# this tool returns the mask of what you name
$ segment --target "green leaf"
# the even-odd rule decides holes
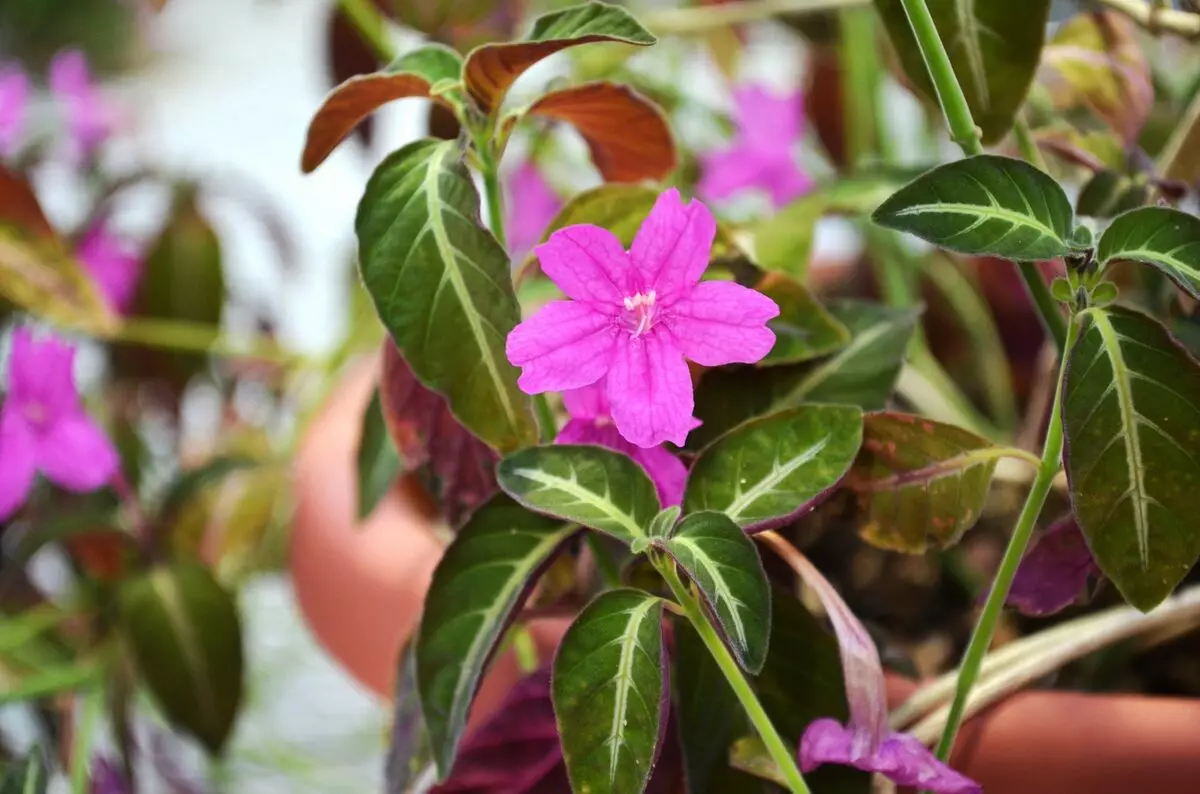
[[[862,448],[846,481],[846,487],[857,495],[860,512],[859,533],[865,540],[880,548],[919,554],[931,547],[946,548],[958,542],[964,532],[976,523],[984,505],[998,459],[1003,451],[984,438],[958,427],[909,414],[885,411],[864,416]]]
[[[770,628],[771,606],[770,589],[754,542],[725,513],[702,511],[685,517],[672,537],[655,543],[670,555],[696,585],[720,627],[723,637],[740,664],[751,673],[757,673],[761,668],[767,652]]]
[[[181,472],[168,488],[158,512],[158,521],[170,524],[184,507],[201,492],[221,481],[231,474],[259,466],[263,462],[253,458],[241,456],[219,456],[198,467]]]
[[[877,208],[871,217],[876,223],[887,228],[910,233],[943,248],[965,254],[984,254],[1012,260],[1041,260],[1059,257],[1069,252],[1073,229],[1073,212],[1068,197],[1052,178],[1024,161],[993,155],[978,155],[936,167],[902,188]]]
[[[370,514],[403,470],[403,463],[389,434],[382,410],[380,392],[376,388],[364,413],[357,457],[358,491],[358,516],[360,520]]]
[[[527,397],[517,388],[517,371],[505,357],[505,339],[520,318],[505,251],[479,221],[479,197],[456,142],[420,140],[390,155],[373,173],[359,206],[356,225],[362,274],[378,312],[414,373],[425,385],[445,395],[456,418],[480,438],[503,453],[536,442],[536,432]]]
[[[100,683],[105,672],[102,666],[93,660],[82,660],[51,666],[41,667],[28,672],[15,674],[0,663],[0,706],[59,695]]]
[[[842,479],[857,456],[862,439],[862,412],[857,407],[834,405],[806,405],[754,419],[741,424],[706,447],[692,466],[683,502],[685,513],[711,509],[722,512],[750,532],[784,524],[810,509]]]
[[[509,456],[501,461],[496,471],[499,486],[517,501],[532,510],[581,524],[605,532],[626,543],[648,537],[648,528],[660,509],[655,487],[644,470],[625,455],[596,446],[555,445],[527,449]]]
[[[801,362],[829,354],[845,346],[852,339],[849,330],[826,310],[809,290],[800,283],[781,273],[769,273],[755,285],[755,289],[773,299],[780,307],[780,315],[767,324],[776,335],[776,344],[761,362],[761,366]]]
[[[675,713],[683,754],[688,790],[692,794],[714,794],[721,790],[715,787],[726,763],[731,742],[745,728],[746,720],[738,699],[718,666],[692,626],[686,620],[676,619],[673,623],[674,646],[671,655],[672,668],[671,680],[675,693]]]
[[[1200,365],[1153,319],[1125,308],[1088,309],[1080,338],[1070,354],[1063,401],[1063,418],[1066,437],[1065,460],[1074,513],[1098,564],[1130,604],[1144,611],[1161,603],[1200,558],[1200,528],[1195,519],[1195,496],[1200,490],[1200,467],[1196,452],[1200,447]]]
[[[466,725],[469,709],[488,661],[499,639],[540,570],[578,528],[527,511],[502,494],[496,496],[475,512],[448,547],[429,588],[415,646],[417,686],[441,780],[449,776]]]
[[[1096,256],[1102,268],[1117,260],[1129,260],[1146,264],[1162,272],[1194,298],[1200,298],[1200,218],[1171,208],[1152,206],[1133,210],[1116,217],[1101,235],[1097,245]]]
[[[1109,218],[1145,205],[1153,193],[1153,189],[1145,177],[1136,177],[1106,169],[1095,173],[1082,187],[1076,201],[1076,214],[1083,217]]]
[[[667,538],[672,534],[681,513],[681,508],[677,505],[673,505],[665,508],[656,515],[649,528],[649,533],[650,538]]]
[[[22,761],[6,766],[0,776],[0,794],[46,794],[51,779],[45,751],[35,746]]]
[[[238,609],[232,596],[213,579],[211,573],[200,564],[187,563],[169,567],[159,567],[125,584],[119,594],[119,622],[125,644],[142,678],[170,723],[198,739],[214,755],[220,754],[232,731],[243,695],[243,643]]]
[[[642,46],[652,45],[657,41],[630,13],[619,7],[600,2],[589,2],[539,16],[528,36],[522,41],[481,45],[469,54],[464,68],[463,77],[467,90],[485,112],[490,112],[501,104],[511,84],[530,67],[550,55],[567,48],[593,42],[616,42]]]
[[[81,265],[66,251],[64,245],[56,238],[37,238],[0,220],[0,296],[36,316],[43,317],[63,326],[105,335],[115,331],[119,323],[117,317],[100,294]]]
[[[564,636],[554,661],[552,698],[572,790],[579,792],[637,794],[645,789],[655,760],[668,698],[664,678],[667,662],[661,627],[663,603],[659,598],[634,590],[620,589],[601,594],[582,611]]]
[[[783,272],[802,280],[808,273],[810,256],[818,222],[826,215],[860,216],[868,214],[914,176],[913,172],[891,169],[875,172],[855,173],[824,182],[802,197],[784,207],[753,229],[755,260],[764,269]]]
[[[981,130],[984,144],[1000,142],[1012,125],[1015,115],[1023,103],[1038,67],[1052,0],[1014,0],[1008,3],[929,0],[927,4],[939,36],[944,43],[974,120]],[[910,25],[902,0],[874,0],[908,79],[929,103],[936,103],[936,94],[923,57]]]

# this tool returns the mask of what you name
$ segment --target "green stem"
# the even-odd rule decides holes
[[[960,146],[967,156],[983,154],[981,131],[974,123],[971,111],[925,0],[901,0],[932,81],[952,139]],[[1031,263],[1018,263],[1019,271],[1044,326],[1058,346],[1060,353],[1064,352],[1065,334],[1065,323],[1058,305],[1050,295],[1049,288],[1036,266]]]
[[[533,395],[533,402],[540,430],[540,438],[543,443],[552,443],[557,433],[557,421],[545,394]]]
[[[796,764],[793,750],[783,741],[763,708],[746,677],[706,617],[697,599],[682,583],[676,571],[673,561],[668,558],[656,557],[654,563],[668,584],[687,617],[710,652],[741,703],[747,715],[785,779],[792,794],[809,794],[809,789]]]
[[[220,357],[253,359],[286,366],[302,365],[312,363],[302,356],[290,353],[271,341],[264,338],[255,339],[245,346],[235,346],[225,336],[219,327],[186,321],[138,317],[132,317],[123,321],[118,330],[106,338],[112,341],[148,347],[209,354]]]
[[[73,746],[71,752],[71,794],[84,794],[87,790],[89,780],[90,762],[94,737],[103,698],[99,686],[84,693],[80,717],[75,727]]]
[[[1063,439],[1061,408],[1068,356],[1063,355],[1050,416],[1050,421],[1036,476],[1027,497],[966,650],[959,670],[955,695],[937,751],[938,758],[948,760],[958,730],[961,724],[969,695],[979,675],[981,666],[991,644],[995,629],[1014,578],[1054,479],[1060,468]],[[1072,321],[1068,326],[1066,342],[1068,351],[1078,336],[1078,322]]]
[[[396,49],[388,33],[388,25],[384,16],[371,0],[339,0],[339,7],[346,18],[356,29],[365,42],[374,50],[378,58],[385,63],[392,61],[397,55]]]
[[[881,69],[875,39],[875,11],[868,7],[843,10],[839,15],[840,45],[840,61],[844,76],[842,83],[843,91],[844,124],[849,166],[854,168],[875,153],[877,148],[876,109],[878,105]]]
[[[486,191],[490,226],[493,234],[502,247],[506,247],[506,238],[504,226],[503,201],[497,167],[490,155],[482,156],[483,170],[483,177]]]

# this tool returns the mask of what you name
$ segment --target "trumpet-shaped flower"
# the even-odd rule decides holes
[[[116,121],[115,111],[93,84],[85,55],[81,51],[72,49],[59,52],[53,58],[49,68],[49,83],[51,91],[63,108],[70,136],[77,151],[85,158],[90,157],[98,146],[106,140],[112,132]]]
[[[680,505],[687,478],[687,470],[682,461],[663,446],[643,448],[630,443],[621,436],[613,423],[602,382],[585,387],[564,392],[564,403],[571,418],[556,437],[555,444],[591,444],[605,447],[627,455],[643,468],[654,483],[662,506]],[[701,424],[693,419],[693,427]]]
[[[52,338],[34,339],[29,329],[19,329],[14,333],[8,372],[8,390],[0,415],[0,522],[12,515],[28,496],[38,472],[65,489],[76,492],[92,491],[109,482],[118,471],[119,459],[111,442],[84,411],[73,378],[74,347]]]
[[[697,186],[697,193],[708,200],[724,199],[747,189],[763,189],[770,195],[773,205],[779,207],[811,190],[814,181],[796,164],[793,149],[801,135],[803,124],[803,97],[798,92],[780,96],[758,86],[746,86],[734,91],[736,138],[729,147],[705,154],[701,158],[702,176]]]
[[[102,220],[86,231],[76,248],[76,255],[111,306],[118,312],[123,314],[128,310],[137,290],[142,266],[142,258],[130,249],[121,239],[110,231],[106,223]]]
[[[765,323],[780,313],[777,305],[763,294],[727,281],[699,281],[708,263],[716,228],[711,212],[696,200],[685,205],[676,189],[662,193],[627,251],[611,232],[593,225],[576,225],[559,230],[535,250],[543,271],[570,299],[551,302],[511,331],[507,340],[507,358],[522,370],[518,386],[528,394],[578,389],[604,380],[604,393],[620,436],[638,447],[653,448],[667,440],[681,446],[693,426],[693,390],[687,359],[704,366],[757,362],[769,352],[776,339]]]
[[[14,64],[0,65],[0,156],[10,155],[16,150],[24,131],[30,95],[29,80],[20,67]]]
[[[524,258],[539,240],[562,206],[562,201],[553,191],[535,165],[527,160],[515,169],[507,181],[507,224],[508,246],[515,263]]]

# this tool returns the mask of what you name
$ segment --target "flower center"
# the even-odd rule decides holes
[[[644,294],[640,292],[624,298],[623,304],[626,311],[622,318],[622,325],[636,338],[651,330],[655,322],[655,309],[656,293],[653,289]]]

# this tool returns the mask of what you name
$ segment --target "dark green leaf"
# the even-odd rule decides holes
[[[503,632],[539,572],[577,528],[527,511],[502,494],[496,496],[473,514],[448,547],[432,578],[415,646],[417,687],[441,780],[449,775],[466,723],[469,709],[488,661]]]
[[[1144,205],[1151,196],[1151,187],[1145,179],[1139,179],[1111,170],[1106,169],[1096,173],[1083,186],[1076,201],[1076,213],[1080,216],[1099,218],[1110,218],[1121,213]]]
[[[169,487],[158,512],[160,521],[171,522],[190,500],[209,487],[219,482],[231,474],[258,466],[262,462],[252,458],[239,456],[219,456],[198,467],[182,472]]]
[[[564,637],[556,655],[552,683],[552,695],[564,756],[574,792],[638,794],[646,787],[657,752],[668,699],[664,678],[667,663],[661,625],[663,602],[656,597],[634,590],[620,589],[601,594],[581,612]]]
[[[829,354],[845,346],[852,339],[849,330],[829,313],[801,283],[781,273],[769,273],[755,285],[755,289],[773,299],[780,307],[780,315],[768,323],[776,335],[776,343],[759,365],[775,365],[801,362]]]
[[[980,517],[1001,450],[986,439],[960,428],[913,415],[893,412],[878,412],[864,417],[862,449],[846,481],[846,486],[857,494],[860,512],[859,532],[866,541],[881,548],[912,553],[923,553],[930,547],[945,548],[955,544]]]
[[[422,139],[393,153],[376,169],[361,200],[356,221],[360,263],[365,283],[384,323],[415,374],[427,386],[445,395],[455,416],[476,435],[500,451],[509,451],[536,442],[536,433],[527,397],[516,387],[517,371],[505,357],[505,338],[519,320],[519,308],[512,288],[507,255],[491,233],[479,224],[479,197],[457,143]]]
[[[648,533],[651,538],[666,538],[670,536],[673,531],[681,513],[681,508],[677,505],[672,505],[662,510],[652,521]]]
[[[1008,3],[980,2],[963,3],[958,0],[930,0],[927,4],[941,39],[945,46],[975,122],[981,128],[984,144],[999,142],[1011,127],[1016,113],[1024,101],[1039,64],[1051,4],[1050,0],[1014,0]],[[936,103],[936,95],[925,62],[911,28],[902,0],[874,0],[906,75],[919,92],[931,103]]]
[[[1132,210],[1117,217],[1101,235],[1097,247],[1096,256],[1102,268],[1116,260],[1130,260],[1149,265],[1162,272],[1194,298],[1200,298],[1200,218],[1171,208],[1154,206]]]
[[[4,768],[0,778],[0,794],[46,794],[49,785],[50,775],[46,754],[40,747],[34,747],[25,758]]]
[[[463,72],[464,83],[471,95],[486,113],[500,105],[511,84],[530,67],[550,55],[569,47],[592,42],[617,42],[642,46],[653,45],[657,40],[625,10],[603,2],[589,2],[540,16],[535,22],[533,28],[524,40],[507,43],[488,44],[478,47],[469,54]]]
[[[243,643],[239,615],[233,597],[213,579],[211,573],[201,565],[189,563],[154,569],[140,578],[126,582],[120,593],[120,625],[126,647],[157,703],[171,724],[195,737],[215,756],[220,753],[233,729],[243,693]]]
[[[834,405],[806,405],[746,421],[706,447],[692,466],[683,503],[685,511],[715,510],[722,512],[750,532],[779,525],[810,509],[840,481],[854,461],[862,440],[862,413],[857,407]]]
[[[868,214],[914,176],[914,172],[886,170],[872,173],[851,174],[819,184],[810,192],[780,210],[753,230],[755,259],[764,269],[784,272],[800,280],[807,274],[812,246],[818,222],[826,215],[841,215],[858,216]]]
[[[995,155],[978,155],[935,167],[899,190],[876,209],[871,218],[880,226],[913,234],[937,246],[965,254],[984,254],[1012,260],[1045,260],[1069,253],[1073,229],[1073,213],[1068,197],[1052,178],[1024,161]]]
[[[711,655],[689,622],[677,619],[673,621],[674,639],[671,680],[675,691],[675,704],[689,792],[693,794],[718,794],[721,790],[717,786],[727,760],[731,743],[745,728],[746,719],[736,696]]]
[[[643,469],[625,455],[596,446],[555,445],[527,449],[503,459],[497,468],[497,479],[501,488],[520,503],[533,510],[582,524],[607,533],[627,543],[648,537],[648,528],[660,509],[655,487]]]
[[[396,680],[393,693],[393,710],[389,744],[385,762],[385,794],[405,794],[426,764],[431,763],[433,759],[428,734],[421,711],[419,692],[417,686],[416,657],[411,637],[400,650],[396,667]]]
[[[696,585],[720,627],[725,641],[741,665],[752,673],[758,673],[766,656],[770,627],[771,603],[769,586],[754,542],[724,513],[703,511],[687,515],[670,538],[655,544],[669,553]]]
[[[381,407],[380,392],[376,388],[363,416],[357,458],[358,492],[358,516],[360,520],[370,514],[403,470],[403,464],[389,434]]]
[[[59,665],[42,667],[14,675],[0,661],[0,680],[5,685],[0,694],[0,706],[23,701],[63,695],[78,689],[99,683],[102,679],[104,670],[95,660],[82,660],[77,662],[69,662]]]
[[[1154,319],[1126,309],[1114,307],[1086,311],[1081,337],[1070,353],[1063,403],[1063,417],[1066,440],[1065,461],[1075,516],[1101,569],[1133,606],[1146,611],[1161,602],[1190,570],[1200,554],[1200,528],[1195,519],[1195,496],[1200,490],[1200,465],[1196,457],[1200,444],[1200,365]]]

